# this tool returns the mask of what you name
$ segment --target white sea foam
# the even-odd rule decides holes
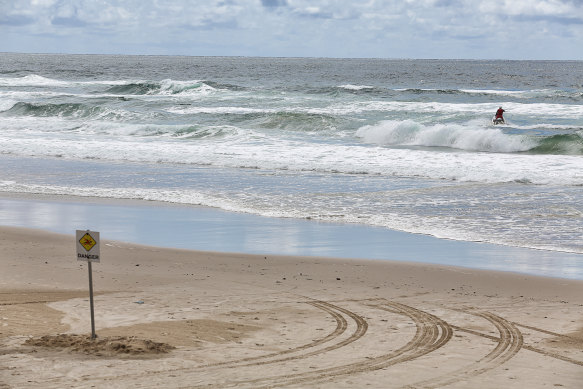
[[[576,92],[569,92],[560,90],[548,89],[518,90],[508,90],[486,89],[471,89],[464,88],[460,89],[446,89],[444,90],[452,93],[457,91],[473,95],[482,95],[505,96],[521,99],[529,99],[543,97],[576,97],[581,95]],[[395,88],[394,91],[402,92],[413,91],[411,90],[426,92],[441,92],[445,89],[433,88]]]
[[[6,77],[0,78],[0,86],[7,87],[60,87],[89,86],[93,85],[100,86],[120,86],[138,84],[156,83],[155,81],[139,80],[103,80],[81,81],[64,81],[45,77],[33,74],[21,77]],[[160,89],[157,93],[162,94],[192,94],[209,93],[215,91],[216,89],[198,80],[190,80],[184,81],[168,79],[159,81]]]
[[[564,119],[583,119],[583,106],[579,105],[547,104],[549,103],[526,104],[513,102],[491,103],[454,103],[432,102],[412,102],[390,101],[361,101],[359,102],[334,104],[325,108],[314,108],[308,109],[308,112],[321,114],[336,114],[340,115],[361,114],[374,111],[385,112],[395,112],[451,114],[456,113],[468,113],[490,118],[501,104],[506,111],[505,117],[510,117],[513,115],[522,115],[531,119],[539,117],[552,117]]]
[[[96,159],[123,162],[186,164],[235,168],[243,167],[273,170],[378,174],[387,176],[420,177],[458,181],[495,182],[527,182],[539,184],[583,185],[583,162],[580,157],[560,155],[534,155],[487,153],[457,153],[360,145],[314,144],[309,142],[286,140],[244,130],[239,133],[233,133],[231,128],[229,135],[219,141],[184,142],[177,139],[164,139],[169,135],[156,135],[156,142],[150,137],[131,137],[136,131],[152,131],[145,128],[131,127],[122,132],[123,126],[114,130],[107,126],[100,135],[98,127],[93,129],[95,136],[89,135],[84,130],[82,137],[72,134],[55,137],[38,137],[33,133],[16,137],[4,130],[0,136],[0,146],[4,153],[27,156],[68,158],[75,159]],[[465,142],[472,147],[507,147],[516,149],[521,143],[502,145],[512,140],[495,130],[491,136],[476,131],[482,138],[478,141],[471,137],[461,136],[459,130],[443,130],[442,134],[439,128],[431,128],[421,132],[420,138],[427,142],[433,138],[448,144],[461,144]],[[388,127],[391,136],[405,138],[410,134],[410,126],[414,128],[419,125],[406,123],[393,126],[360,129],[365,136],[384,139]],[[113,132],[118,132],[116,137],[108,136]],[[406,131],[399,133],[399,126]]]
[[[505,90],[479,89],[460,89],[461,92],[472,94],[489,94],[507,96],[520,96],[533,91],[517,91]]]
[[[563,119],[583,119],[583,105],[550,104],[546,103],[518,104],[516,103],[504,103],[504,108],[506,111],[505,116],[514,114],[518,114],[530,117],[553,117]]]
[[[343,88],[349,90],[357,90],[374,89],[374,86],[363,85],[359,85],[345,84],[346,85],[341,85],[338,87]]]
[[[502,152],[518,152],[530,150],[538,144],[535,140],[526,136],[518,135],[507,135],[497,128],[485,129],[473,124],[464,125],[456,124],[437,124],[428,126],[409,120],[404,121],[385,121],[375,125],[368,125],[361,128],[357,131],[356,136],[361,137],[364,141],[384,145],[404,145],[413,146],[446,147],[464,150],[475,151]]]
[[[0,180],[0,192],[7,192],[146,200],[205,206],[229,211],[250,213],[270,217],[309,218],[313,220],[364,224],[451,239],[488,242],[518,246],[583,253],[583,241],[560,242],[561,234],[577,228],[577,219],[581,216],[580,212],[569,215],[569,208],[554,203],[554,196],[539,193],[517,192],[512,195],[520,195],[522,202],[517,204],[511,197],[498,198],[496,192],[489,194],[488,186],[476,185],[435,187],[426,189],[390,190],[369,194],[362,192],[346,193],[342,196],[327,196],[320,193],[299,193],[294,196],[284,193],[273,193],[266,197],[254,192],[245,191],[228,195],[211,187],[170,189],[135,187],[103,187],[70,185],[66,186],[26,184]],[[530,202],[537,202],[540,214],[550,210],[566,214],[566,222],[559,225],[549,224],[538,225],[538,219],[531,216]],[[527,231],[533,229],[541,232],[541,239],[533,241],[519,232],[507,234],[507,229],[518,223]],[[492,211],[496,212],[496,224],[489,223]],[[379,212],[375,210],[380,202],[388,204]],[[455,216],[451,214],[452,206],[458,211]]]
[[[518,125],[513,123],[511,128],[522,130],[548,130],[563,131],[567,130],[574,131],[579,131],[583,130],[583,124],[579,125],[564,125],[548,123],[544,123],[529,125]]]
[[[188,95],[199,94],[208,94],[217,90],[201,81],[193,80],[195,81],[181,81],[166,79],[161,81],[160,80],[161,90],[156,93],[163,94],[184,94]]]
[[[28,76],[9,78],[0,78],[0,86],[41,86],[45,87],[56,86],[65,86],[71,84],[64,81],[43,77],[38,75],[26,75]]]
[[[0,112],[8,110],[14,106],[18,101],[16,100],[3,98],[1,99],[0,100]]]
[[[253,108],[241,107],[234,107],[226,106],[216,107],[194,106],[185,107],[181,106],[177,106],[166,109],[166,111],[171,113],[180,114],[196,114],[200,113],[211,114],[239,114],[262,113],[273,113],[278,111],[274,109]]]

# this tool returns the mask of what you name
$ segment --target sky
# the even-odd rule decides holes
[[[112,0],[0,0],[0,52],[220,56],[376,58],[520,59],[583,60],[583,0],[368,0]]]

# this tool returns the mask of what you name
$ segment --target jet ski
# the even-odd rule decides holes
[[[492,123],[495,125],[501,124],[505,124],[505,122],[503,118],[499,117],[498,118],[494,117],[492,119]]]

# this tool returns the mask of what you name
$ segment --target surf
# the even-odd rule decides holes
[[[411,120],[399,121],[389,120],[373,125],[369,125],[362,127],[356,132],[356,136],[369,143],[391,146],[412,146],[439,147],[469,151],[510,153],[527,151],[537,146],[537,142],[529,137],[521,135],[509,135],[498,129],[483,129],[474,124],[463,125],[459,124],[433,124],[425,125]]]
[[[546,136],[533,135],[523,132],[519,134],[509,134],[498,128],[489,128],[481,126],[478,121],[461,124],[446,123],[424,124],[409,120],[402,121],[388,120],[372,125],[367,125],[358,129],[356,136],[365,142],[388,146],[420,146],[430,148],[446,148],[476,152],[507,153],[555,154],[574,155],[583,155],[583,140],[581,133],[567,134],[558,134]]]

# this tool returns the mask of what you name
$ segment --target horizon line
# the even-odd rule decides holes
[[[42,55],[59,55],[82,56],[113,56],[158,57],[180,57],[203,58],[254,58],[293,59],[319,59],[342,60],[363,60],[367,59],[376,60],[393,60],[412,61],[417,60],[436,61],[440,60],[459,61],[497,61],[520,62],[532,61],[545,62],[582,62],[583,59],[520,59],[498,58],[440,58],[422,57],[418,58],[410,57],[342,57],[324,56],[320,57],[312,56],[275,56],[253,55],[202,55],[180,54],[152,54],[120,53],[76,53],[54,52],[28,52],[6,51],[0,51],[0,54]]]

